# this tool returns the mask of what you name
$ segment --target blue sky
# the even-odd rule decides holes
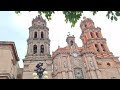
[[[23,60],[26,54],[27,48],[27,40],[29,35],[29,31],[28,29],[31,25],[31,23],[32,19],[36,17],[38,15],[37,12],[33,12],[29,13],[30,12],[25,12],[25,11],[18,15],[13,11],[0,11],[0,41],[14,41],[17,49],[18,54],[20,58],[20,62],[19,62],[21,67],[23,67],[22,58]],[[67,45],[66,40],[66,38],[69,31],[72,34],[74,34],[76,42],[81,48],[82,44],[82,43],[80,39],[81,31],[80,27],[80,22],[82,18],[79,20],[74,28],[71,28],[70,23],[68,23],[66,24],[64,20],[66,20],[65,19],[64,15],[60,12],[53,14],[52,16],[52,20],[48,22],[47,19],[47,25],[49,29],[49,36],[51,41],[50,45],[50,49],[51,53],[57,49],[59,44],[60,47],[64,47]],[[94,21],[95,25],[96,26],[101,27],[101,30],[103,37],[107,39],[107,44],[111,52],[116,56],[120,56],[120,40],[119,42],[120,34],[120,17],[119,20],[117,22],[115,21],[112,22],[106,18],[106,12],[102,11],[97,14],[98,15],[93,16],[92,13],[88,12],[84,12],[83,16],[85,16],[92,19]],[[43,16],[44,19],[46,19],[45,17]]]
[[[25,34],[23,33],[25,32],[21,32],[26,29],[24,27],[23,29],[20,25],[16,25],[16,21],[15,23],[13,19],[12,18],[16,15],[14,14],[16,13],[12,12],[1,11],[0,14],[0,41],[14,41],[17,49],[18,54],[20,58],[20,62],[23,63],[21,61],[24,57],[26,53],[26,51],[24,51],[27,46],[26,43],[26,38],[27,38]]]

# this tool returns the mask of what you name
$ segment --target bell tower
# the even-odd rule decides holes
[[[82,31],[82,33],[80,37],[83,43],[83,51],[81,53],[82,59],[83,59],[86,70],[86,74],[88,78],[93,79],[98,79],[102,78],[102,74],[100,70],[99,69],[99,65],[98,65],[99,63],[104,61],[105,63],[105,61],[108,62],[107,60],[110,59],[108,60],[112,62],[113,61],[112,57],[113,59],[113,54],[109,51],[106,41],[105,37],[104,39],[101,32],[101,28],[97,27],[95,27],[94,22],[89,18],[84,17],[82,21],[81,22],[80,27]]]
[[[97,54],[97,57],[109,57],[113,56],[111,52],[109,51],[106,41],[105,37],[104,39],[101,32],[101,28],[98,27],[96,28],[93,21],[89,18],[83,17],[83,21],[81,21],[80,27],[82,31],[82,33],[80,37],[81,38],[83,43],[83,47],[86,49],[89,49],[93,51]]]
[[[27,53],[24,60],[23,59],[24,63],[24,67],[23,78],[25,79],[29,78],[27,79],[31,79],[33,78],[32,74],[34,71],[35,67],[39,62],[43,63],[43,68],[47,68],[47,66],[46,62],[50,60],[51,55],[50,54],[50,43],[49,34],[49,30],[46,25],[46,21],[40,16],[36,16],[36,18],[32,20],[32,25],[33,26],[29,27],[29,38],[27,40],[28,49],[27,47]]]
[[[50,43],[49,34],[49,30],[46,26],[46,21],[44,20],[43,19],[41,16],[40,16],[36,17],[36,18],[32,20],[32,25],[29,29],[29,37],[27,41],[28,45],[27,54],[26,56],[32,56],[30,55],[35,56],[39,56],[50,55],[50,50],[49,49]]]

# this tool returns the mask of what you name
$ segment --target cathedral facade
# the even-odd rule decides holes
[[[106,39],[102,36],[101,29],[100,27],[95,27],[94,22],[89,18],[84,17],[80,24],[80,27],[82,31],[82,35],[81,33],[80,38],[81,39],[83,44],[82,47],[78,47],[77,43],[75,41],[75,36],[73,35],[68,35],[66,39],[67,46],[63,47],[64,48],[58,47],[58,49],[50,55],[50,44],[49,33],[49,29],[46,22],[41,16],[37,16],[36,18],[32,20],[32,25],[29,29],[29,37],[27,40],[28,49],[27,47],[27,53],[24,60],[23,79],[33,79],[33,77],[32,75],[34,71],[35,67],[39,62],[43,63],[43,68],[46,68],[47,72],[48,70],[48,75],[49,79],[120,79],[120,63],[117,56],[116,58],[111,51],[110,53],[110,51],[107,45]]]

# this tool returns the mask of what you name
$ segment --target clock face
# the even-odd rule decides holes
[[[77,53],[73,53],[73,56],[76,57],[78,56]]]

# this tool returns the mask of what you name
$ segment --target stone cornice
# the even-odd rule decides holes
[[[34,42],[34,40],[38,42],[39,43],[43,41],[44,42],[49,44],[50,43],[50,39],[46,38],[45,39],[35,38],[37,39],[32,38],[28,38],[27,40],[28,44]]]
[[[84,34],[84,33],[89,32],[94,32],[92,31],[100,32],[101,30],[102,29],[98,27],[96,28],[90,28],[82,31],[82,35],[81,33],[80,38],[82,38]]]
[[[106,39],[104,38],[90,38],[92,39],[88,39],[88,41],[86,43],[87,45],[93,43],[97,43],[101,42],[106,43]]]
[[[16,60],[19,61],[19,59],[16,48],[15,43],[10,41],[0,41],[0,45],[10,45],[12,48],[12,50]]]
[[[61,70],[63,71],[52,72],[52,76],[54,77],[58,74],[64,72],[68,73],[69,72],[74,72],[71,70]]]
[[[90,50],[82,50],[80,54],[80,56],[82,56],[86,54],[91,54],[94,55],[92,54],[96,55],[96,53],[94,51]]]
[[[45,31],[49,31],[49,28],[46,26],[33,26],[29,27],[29,30],[33,29],[31,30],[38,29],[44,29]]]
[[[53,58],[60,54],[70,54],[70,50],[68,49],[69,50],[62,48],[58,48],[52,55],[52,59],[55,59]]]

